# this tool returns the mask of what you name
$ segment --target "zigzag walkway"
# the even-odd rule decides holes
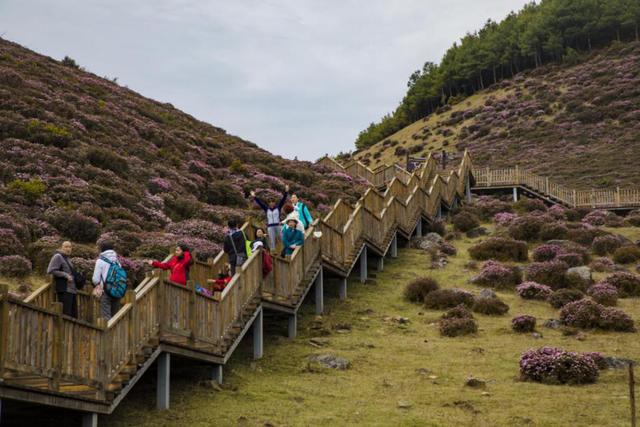
[[[630,210],[640,208],[640,188],[610,189],[576,190],[553,182],[550,178],[540,176],[528,170],[517,167],[502,169],[481,168],[473,169],[470,175],[472,179],[470,190],[477,193],[494,192],[504,190],[512,190],[514,201],[518,201],[518,190],[553,204],[557,204],[572,208],[581,208],[615,210]],[[378,187],[382,187],[395,178],[405,183],[412,174],[397,164],[392,166],[382,165],[372,170],[359,161],[352,161],[344,165],[325,155],[318,163],[334,170],[364,179],[372,185]],[[444,177],[449,176],[455,169],[442,169],[436,172]],[[412,158],[414,164],[424,161],[425,159]]]
[[[261,358],[263,350],[263,310],[273,310],[289,314],[289,336],[295,337],[297,310],[310,289],[315,288],[316,311],[322,314],[324,277],[331,276],[339,280],[340,298],[346,298],[346,280],[358,263],[360,280],[366,281],[368,258],[376,259],[381,269],[385,255],[396,257],[398,238],[409,239],[414,233],[421,235],[423,221],[429,221],[470,193],[471,159],[466,152],[459,167],[445,178],[439,174],[434,160],[430,158],[412,174],[399,172],[402,177],[385,178],[394,168],[379,171],[385,190],[370,187],[353,207],[340,200],[324,219],[318,220],[307,230],[305,244],[286,259],[275,257],[272,274],[263,279],[261,255],[255,254],[245,263],[226,288],[210,297],[196,292],[196,287],[217,276],[227,261],[223,252],[208,263],[197,262],[192,268],[190,281],[186,287],[170,282],[164,272],[155,272],[127,294],[119,312],[107,322],[97,317],[98,307],[87,291],[79,295],[80,320],[62,316],[61,304],[54,302],[53,287],[45,286],[23,301],[13,299],[6,288],[0,289],[0,397],[7,402],[16,400],[83,411],[83,426],[97,426],[98,414],[111,414],[153,363],[158,363],[157,407],[162,410],[169,407],[171,354],[211,363],[213,379],[222,382],[222,368],[245,335],[252,330],[254,358]],[[252,238],[255,228],[245,223],[244,231]],[[314,231],[322,231],[321,239],[312,238]]]

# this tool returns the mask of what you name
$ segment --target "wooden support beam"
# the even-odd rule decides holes
[[[471,203],[472,199],[471,189],[470,178],[469,174],[467,174],[465,180],[465,191],[466,201],[467,203]]]
[[[253,339],[253,358],[257,360],[263,357],[263,311],[261,307],[258,314],[254,320],[252,325]]]
[[[392,258],[397,258],[398,248],[398,242],[397,233],[396,233],[393,238],[390,249],[390,254]]]
[[[384,257],[379,257],[377,260],[377,262],[376,271],[381,272],[384,270]]]
[[[96,413],[84,413],[82,417],[82,427],[97,427],[98,425],[98,414]]]
[[[437,215],[437,219],[442,219],[442,203],[441,199],[438,203]]]
[[[363,283],[367,280],[368,276],[367,255],[367,248],[368,247],[364,246],[360,256],[360,279],[361,283]]]
[[[157,363],[157,410],[167,410],[170,406],[170,353],[163,353],[159,355]]]
[[[288,338],[291,339],[295,339],[297,335],[297,313],[296,313],[289,315],[288,322]]]
[[[323,270],[320,266],[320,270],[316,278],[315,287],[315,311],[316,315],[321,315],[324,311],[324,304],[323,281]]]
[[[418,238],[422,237],[422,217],[419,217],[416,226],[415,233],[415,237],[419,237]]]
[[[339,296],[340,300],[346,300],[347,296],[347,279],[345,278],[340,278],[339,281]]]
[[[517,187],[513,187],[513,202],[517,202],[518,200],[518,191]]]
[[[221,364],[214,364],[212,368],[211,369],[211,380],[215,381],[219,384],[223,384],[223,365]]]

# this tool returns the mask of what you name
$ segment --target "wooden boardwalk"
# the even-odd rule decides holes
[[[295,336],[297,311],[304,298],[313,287],[317,312],[322,313],[324,277],[338,278],[341,299],[346,297],[346,279],[358,264],[360,280],[366,280],[368,260],[373,258],[382,269],[384,256],[396,256],[399,237],[406,239],[421,233],[423,221],[431,220],[469,194],[472,168],[470,156],[466,152],[457,168],[444,176],[438,172],[436,163],[431,157],[412,174],[394,166],[365,172],[372,185],[353,207],[340,199],[326,217],[316,221],[306,232],[305,244],[286,259],[275,257],[272,274],[264,278],[262,274],[262,260],[259,253],[252,255],[224,290],[209,297],[196,291],[196,287],[217,276],[227,262],[226,256],[222,253],[208,263],[196,262],[191,270],[190,280],[186,287],[170,282],[165,272],[156,272],[126,294],[121,310],[107,322],[98,317],[99,309],[87,290],[79,295],[80,318],[76,320],[62,315],[60,303],[55,303],[51,285],[41,288],[24,301],[12,299],[5,288],[0,289],[0,399],[23,401],[84,411],[83,425],[97,425],[97,414],[110,414],[151,365],[156,363],[158,368],[158,408],[163,409],[169,406],[169,375],[171,354],[211,363],[213,377],[222,382],[222,368],[245,335],[251,331],[255,358],[261,357],[263,344],[263,310],[275,310],[289,314],[289,336]],[[251,238],[254,233],[253,227],[246,223],[243,228]],[[316,231],[322,231],[321,239],[313,239]]]

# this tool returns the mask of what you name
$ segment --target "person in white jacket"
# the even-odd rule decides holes
[[[116,314],[120,307],[120,300],[109,295],[104,291],[104,282],[107,276],[110,266],[110,264],[101,259],[103,257],[112,262],[118,262],[118,257],[111,242],[104,242],[99,245],[100,255],[96,261],[92,279],[92,283],[96,288],[94,292],[100,299],[100,304],[101,316],[106,320],[108,320]]]

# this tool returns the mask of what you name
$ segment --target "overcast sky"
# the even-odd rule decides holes
[[[409,75],[426,61],[438,62],[447,48],[467,32],[480,28],[487,19],[501,20],[512,10],[522,8],[525,0],[219,0],[0,0],[0,36],[60,60],[67,54],[92,73],[112,78],[147,97],[170,103],[196,117],[256,143],[269,151],[289,157],[314,160],[324,154],[351,150],[358,132],[396,107],[404,94]]]

